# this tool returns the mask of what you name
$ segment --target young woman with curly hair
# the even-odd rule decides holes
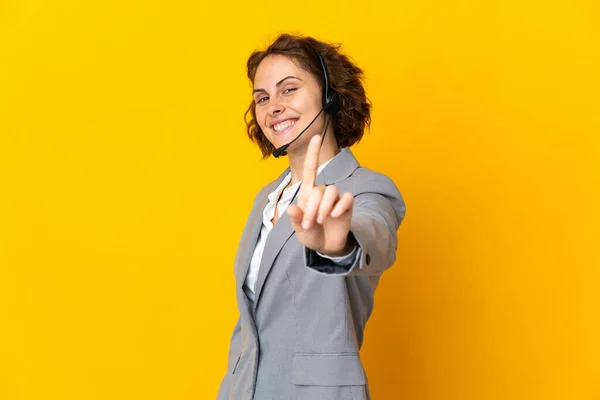
[[[253,100],[246,114],[248,136],[260,147],[263,157],[287,155],[290,165],[280,176],[259,191],[242,235],[234,265],[239,316],[231,338],[227,371],[220,385],[218,400],[370,400],[367,379],[359,355],[366,323],[373,310],[374,293],[381,275],[395,260],[397,245],[397,231],[405,215],[405,204],[396,186],[387,176],[360,166],[349,148],[360,140],[370,121],[370,105],[361,81],[363,72],[339,51],[339,47],[310,38],[285,34],[280,36],[264,51],[255,51],[247,61],[248,77],[253,85]]]

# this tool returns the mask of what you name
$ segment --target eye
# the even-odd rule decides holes
[[[288,88],[284,90],[284,93],[290,93],[297,90],[297,88]]]
[[[257,104],[261,104],[262,103],[266,100],[268,100],[268,96],[261,96],[263,97],[259,97],[256,101]]]

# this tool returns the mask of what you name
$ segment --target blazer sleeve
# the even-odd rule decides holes
[[[241,354],[241,337],[240,333],[241,329],[241,318],[238,319],[234,327],[230,342],[230,347],[228,356],[227,371],[221,382],[216,400],[224,400],[228,399],[230,390],[232,373]]]
[[[337,265],[329,259],[322,257],[312,249],[304,247],[304,256],[305,266],[319,273],[330,275],[378,275],[391,266],[396,258],[397,242],[397,231],[404,218],[406,207],[401,195],[394,184],[387,178],[381,182],[385,183],[381,192],[369,191],[355,195],[350,233],[356,241],[358,249],[354,262],[350,265]]]

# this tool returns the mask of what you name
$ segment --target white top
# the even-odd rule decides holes
[[[289,172],[276,189],[272,193],[268,195],[269,201],[263,211],[263,221],[261,229],[245,281],[246,288],[251,290],[244,290],[250,299],[254,300],[255,287],[258,275],[264,249],[268,236],[274,225],[271,221],[274,218],[276,202],[281,194],[281,198],[277,204],[278,217],[282,217],[287,209],[296,191],[301,183],[300,181],[293,185],[283,190],[291,181],[291,172]],[[354,249],[350,254],[340,257],[332,257],[318,253],[321,256],[330,259],[338,265],[349,265],[355,256],[357,249],[356,245]],[[333,158],[318,167],[318,175]]]

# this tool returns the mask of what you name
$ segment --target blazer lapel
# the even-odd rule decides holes
[[[256,309],[265,281],[273,265],[274,260],[281,250],[283,246],[292,235],[295,232],[288,214],[286,212],[282,215],[281,215],[273,227],[268,236],[263,253],[261,261],[255,289],[255,295],[254,308]],[[293,204],[297,204],[297,199],[294,199]]]
[[[243,233],[237,255],[236,261],[234,267],[237,277],[237,286],[242,290],[250,265],[251,259],[255,249],[262,226],[263,216],[263,212],[268,200],[268,195],[276,188],[289,171],[288,167],[280,176],[276,181],[272,182],[269,186],[263,193],[261,197],[257,199],[246,226]]]
[[[235,268],[237,279],[237,285],[241,288],[245,281],[246,276],[248,272],[250,262],[253,251],[256,245],[261,228],[262,222],[262,211],[266,204],[267,196],[265,193],[261,199],[257,199],[257,202],[249,218],[241,239],[235,264]]]

